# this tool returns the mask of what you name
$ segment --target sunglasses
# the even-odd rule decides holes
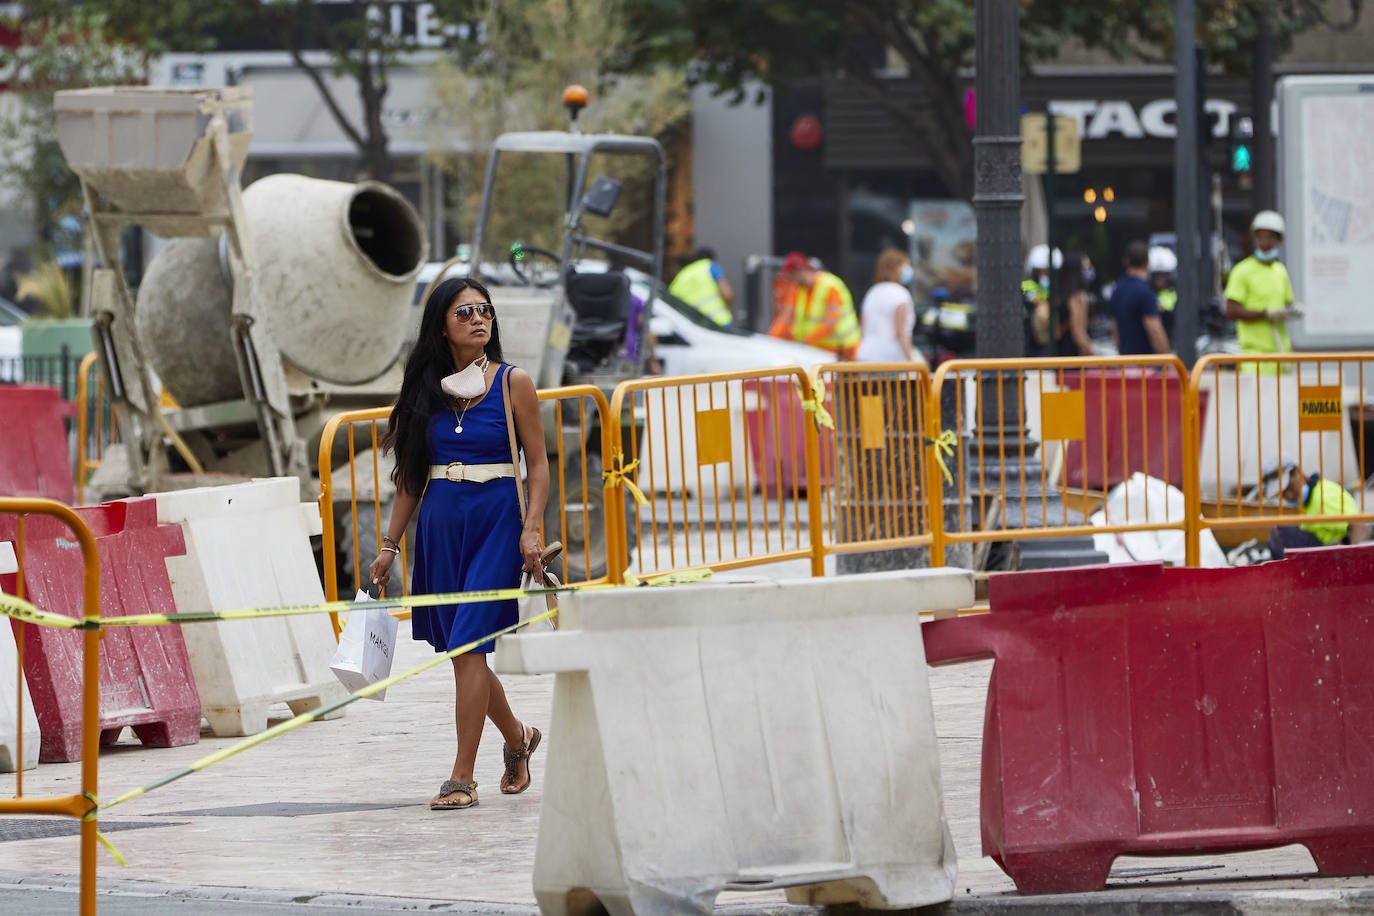
[[[455,307],[454,311],[454,315],[460,319],[465,321],[469,320],[473,317],[474,313],[483,319],[488,320],[494,318],[494,307],[488,303],[480,303],[478,304],[466,304]]]

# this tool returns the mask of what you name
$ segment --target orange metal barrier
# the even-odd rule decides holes
[[[610,410],[615,434],[606,489],[607,506],[626,505],[626,517],[611,511],[614,541],[608,555],[621,558],[634,576],[657,575],[698,566],[722,570],[792,559],[810,558],[813,576],[824,574],[818,529],[822,501],[820,487],[806,485],[821,478],[809,376],[798,366],[635,380],[620,383],[612,396]],[[622,582],[624,569],[613,563],[610,580]],[[800,443],[802,467],[796,467],[796,444]]]
[[[835,468],[835,481],[824,491],[826,554],[929,545],[932,540],[927,491],[927,455],[923,442],[927,433],[930,385],[929,372],[923,365],[908,363],[838,363],[819,366],[818,375],[827,390],[835,429],[833,437],[822,436],[821,465]]]
[[[77,421],[77,444],[75,469],[75,488],[77,504],[85,504],[85,486],[92,472],[100,466],[105,448],[118,441],[118,431],[114,415],[114,404],[106,397],[95,352],[84,355],[78,369],[76,399]]]
[[[958,438],[947,461],[950,473],[966,487],[969,500],[960,502],[954,518],[946,518],[943,500],[931,500],[932,565],[944,565],[946,544],[1069,535],[1176,529],[1185,532],[1189,564],[1197,564],[1196,520],[1180,504],[1171,509],[1144,491],[1144,504],[1132,512],[1130,499],[1116,516],[1102,499],[1106,492],[1137,472],[1169,482],[1185,493],[1196,487],[1195,404],[1184,365],[1175,357],[1132,357],[1071,359],[957,360],[944,363],[935,374],[926,418],[927,440],[932,442],[948,429]],[[927,463],[928,489],[935,493],[941,472],[934,459]],[[1090,525],[1087,516],[1100,507],[1105,515],[1102,525]],[[1050,495],[1054,489],[1065,498],[1055,511]]]
[[[80,842],[80,912],[85,916],[94,916],[96,909],[96,847],[98,826],[95,813],[98,796],[100,631],[98,627],[100,574],[98,553],[93,535],[85,523],[68,507],[55,501],[43,499],[0,498],[0,517],[17,516],[15,525],[3,524],[4,539],[13,538],[19,566],[16,595],[24,598],[25,519],[29,515],[48,515],[65,524],[72,533],[82,553],[84,564],[83,595],[83,618],[95,624],[83,629],[81,792],[73,795],[26,799],[23,794],[22,702],[25,630],[29,624],[17,621],[14,628],[19,660],[19,706],[16,717],[19,729],[15,799],[0,799],[0,814],[35,814],[68,816],[81,819]]]
[[[602,581],[606,575],[607,526],[604,513],[601,457],[609,437],[605,394],[592,386],[573,386],[540,391],[550,466],[550,493],[544,519],[545,538],[562,540],[566,548],[553,570],[565,582]],[[390,516],[390,462],[383,462],[380,445],[391,410],[390,406],[338,413],[325,425],[318,454],[325,596],[338,601],[340,580],[350,582],[354,592],[362,587],[365,570],[374,556]],[[402,594],[408,594],[408,537],[403,537],[393,582],[399,582]],[[347,516],[339,515],[335,505],[347,503]],[[409,611],[399,611],[396,616],[409,617]]]
[[[1370,466],[1374,417],[1366,403],[1374,397],[1374,353],[1312,353],[1257,356],[1211,355],[1199,360],[1191,374],[1192,397],[1199,406],[1199,483],[1189,494],[1189,515],[1198,519],[1200,529],[1212,530],[1219,542],[1231,546],[1253,538],[1264,542],[1273,526],[1374,521],[1374,505],[1370,505],[1366,485],[1374,471]],[[1306,514],[1301,507],[1284,505],[1278,476],[1264,477],[1284,459],[1296,461],[1305,477],[1313,474],[1342,486],[1351,494],[1358,512],[1335,515]]]

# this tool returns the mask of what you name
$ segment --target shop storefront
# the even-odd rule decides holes
[[[921,151],[904,144],[887,119],[860,90],[840,80],[779,93],[773,108],[774,154],[774,237],[777,250],[802,249],[832,264],[857,291],[869,285],[876,252],[890,245],[912,251],[914,262],[928,256],[955,266],[941,274],[958,278],[965,258],[971,267],[971,241],[950,238],[947,221],[967,222],[963,205],[955,203]],[[1115,275],[1127,242],[1175,230],[1173,171],[1175,105],[1172,71],[1162,68],[1116,70],[1059,69],[1041,72],[1022,81],[1025,111],[1053,111],[1078,121],[1082,146],[1082,171],[1056,178],[1054,206],[1060,248],[1087,252],[1108,277]],[[1214,77],[1209,81],[1207,109],[1216,115],[1211,160],[1219,177],[1222,236],[1231,252],[1238,253],[1251,209],[1250,195],[1230,168],[1226,143],[1233,118],[1249,113],[1250,95],[1247,81]],[[817,117],[824,140],[808,150],[798,143],[797,120],[808,115]],[[906,104],[919,104],[919,89],[909,80],[892,80],[890,90]],[[1028,235],[1035,234],[1047,208],[1040,201],[1028,215]],[[938,213],[939,232],[922,234],[921,223]]]

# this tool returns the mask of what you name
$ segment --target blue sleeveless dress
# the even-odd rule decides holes
[[[518,545],[522,527],[516,477],[507,477],[486,482],[430,480],[421,500],[413,562],[412,594],[434,594],[518,587],[523,561]],[[463,414],[461,434],[455,433],[456,419],[451,411],[430,416],[426,439],[431,465],[458,461],[473,464],[510,463],[511,453],[505,415],[502,377],[511,367],[502,363],[486,395]],[[412,638],[429,642],[437,652],[445,652],[518,622],[517,601],[511,600],[414,608],[412,616]],[[494,650],[494,640],[472,650],[483,654]]]

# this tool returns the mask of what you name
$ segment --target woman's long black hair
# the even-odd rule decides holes
[[[442,379],[464,367],[456,367],[447,341],[443,335],[448,310],[463,289],[472,288],[479,292],[487,303],[491,303],[490,293],[484,285],[472,278],[451,278],[443,281],[433,290],[425,305],[416,342],[407,358],[399,396],[390,416],[388,427],[381,444],[384,451],[395,452],[395,464],[391,476],[392,482],[412,495],[420,495],[426,486],[431,462],[427,450],[426,435],[429,418],[434,414],[448,409],[448,399],[439,385]],[[494,364],[503,362],[498,320],[493,316],[490,336],[483,351]]]

